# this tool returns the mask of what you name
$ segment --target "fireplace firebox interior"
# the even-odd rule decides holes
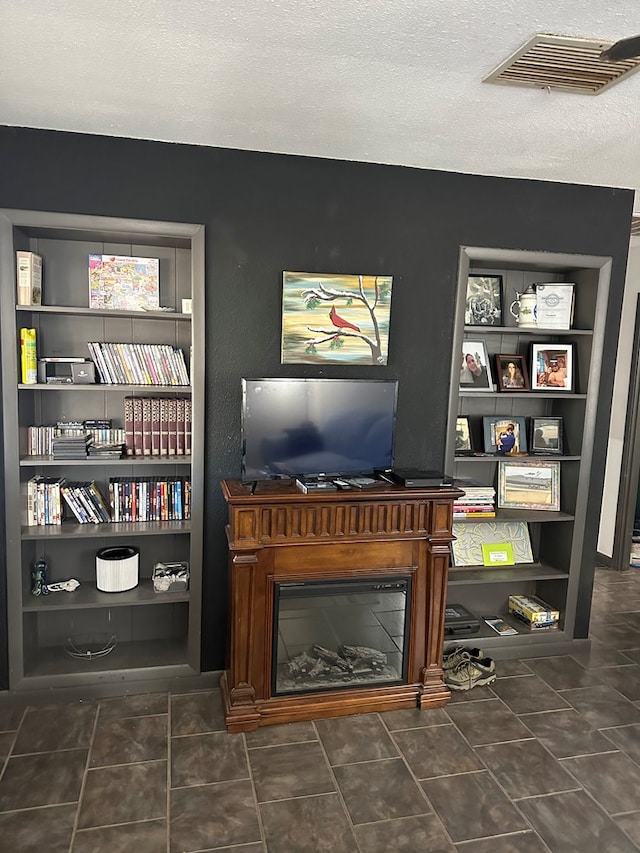
[[[272,696],[405,683],[407,678],[407,648],[410,622],[411,576],[397,576],[360,580],[317,581],[276,583],[275,588],[272,675]]]

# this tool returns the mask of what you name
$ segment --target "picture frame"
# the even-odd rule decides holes
[[[560,511],[560,461],[529,461],[510,459],[501,459],[498,464],[498,477],[497,504],[499,508],[531,510]]]
[[[526,360],[525,356],[517,354],[501,354],[495,354],[497,387],[499,391],[510,392],[520,392],[530,390]]]
[[[536,454],[556,454],[560,455],[564,453],[563,444],[563,417],[531,417],[530,440],[530,452]]]
[[[480,326],[503,326],[503,281],[501,275],[468,274],[465,304],[465,325]]]
[[[456,418],[456,428],[455,453],[462,453],[473,450],[469,418],[465,416],[461,416]]]
[[[573,348],[573,344],[543,343],[533,343],[531,350],[531,391],[541,390],[546,391],[571,392],[575,391]]]
[[[493,379],[486,344],[483,340],[465,340],[462,345],[462,356],[460,366],[460,372],[459,383],[461,391],[486,392],[492,392],[494,388]]]
[[[514,455],[525,454],[527,450],[526,422],[524,417],[508,415],[483,416],[484,452],[500,455],[510,454]]]
[[[393,282],[393,275],[372,274],[314,273],[285,270],[282,275],[282,317],[281,364],[310,364],[321,366],[326,364],[383,366],[388,365],[390,323]]]

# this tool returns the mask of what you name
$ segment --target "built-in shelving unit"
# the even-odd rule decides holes
[[[0,213],[0,276],[8,621],[10,688],[16,690],[116,684],[124,682],[176,683],[176,679],[194,679],[200,675],[203,474],[204,322],[204,228],[197,225],[3,209]],[[72,420],[111,419],[114,427],[124,427],[124,397],[190,397],[192,408],[190,455],[61,460],[28,455],[27,427]],[[97,482],[106,497],[109,477],[183,477],[191,481],[191,516],[188,520],[79,524],[70,512],[60,525],[28,526],[26,515],[26,481],[38,475]],[[182,349],[190,369],[190,386],[79,384],[21,384],[20,375],[19,328],[36,328],[39,356],[90,357],[87,341],[165,344]],[[160,261],[160,304],[170,311],[114,311],[89,309],[88,255],[92,253],[157,257]],[[96,551],[107,545],[133,545],[139,548],[139,583],[134,589],[117,593],[100,592],[96,585]],[[15,250],[32,250],[43,257],[43,305],[16,305]],[[151,579],[153,565],[160,561],[187,561],[190,569],[189,590],[155,593]],[[76,578],[81,584],[75,591],[36,596],[31,594],[31,569],[38,559],[46,560],[51,583]],[[79,659],[68,654],[69,642],[98,644],[101,637],[117,636],[115,647],[107,654]],[[192,299],[193,314],[181,313],[182,299]]]
[[[596,484],[602,482],[602,472],[593,471],[595,420],[599,397],[601,361],[607,311],[611,258],[471,247],[464,247],[460,254],[455,330],[452,351],[451,386],[446,456],[447,468],[457,478],[468,478],[497,487],[498,456],[488,454],[475,456],[456,454],[456,418],[467,416],[476,448],[482,451],[483,416],[522,417],[528,425],[530,417],[561,417],[564,425],[564,454],[535,455],[535,460],[560,462],[560,511],[496,509],[496,520],[527,522],[535,562],[507,567],[450,567],[447,603],[463,605],[476,615],[500,615],[518,630],[517,636],[499,636],[482,622],[480,632],[468,640],[473,645],[482,637],[482,647],[497,659],[559,653],[572,648],[577,640],[586,640],[586,632],[578,630],[579,610],[590,591],[596,555],[585,550],[585,524]],[[491,363],[495,354],[522,354],[529,364],[532,343],[572,343],[574,359],[574,387],[572,391],[469,391],[460,389],[460,365],[464,340],[484,340]],[[575,295],[573,325],[569,330],[518,327],[508,307],[529,285],[541,282],[573,282]],[[503,276],[503,326],[464,325],[468,274]],[[508,595],[532,593],[561,611],[559,629],[532,633],[525,625],[508,616]],[[482,524],[484,519],[463,520],[457,524]]]

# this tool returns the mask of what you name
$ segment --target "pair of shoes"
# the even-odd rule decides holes
[[[477,686],[492,684],[496,679],[495,661],[489,657],[481,657],[475,658],[470,656],[460,658],[456,666],[445,670],[445,684],[451,690],[465,691]]]
[[[485,657],[481,648],[468,648],[462,645],[457,645],[444,650],[443,658],[443,671],[454,669],[462,660],[475,659],[479,659]]]

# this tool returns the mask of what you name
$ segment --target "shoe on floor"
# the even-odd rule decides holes
[[[476,686],[481,686],[493,683],[496,679],[495,661],[488,657],[476,659],[470,658],[462,658],[454,668],[445,670],[445,684],[449,689],[463,691],[469,690]]]
[[[455,668],[462,660],[475,659],[479,659],[484,657],[483,651],[479,648],[468,648],[462,645],[457,645],[444,650],[443,659],[443,668],[445,672]]]

